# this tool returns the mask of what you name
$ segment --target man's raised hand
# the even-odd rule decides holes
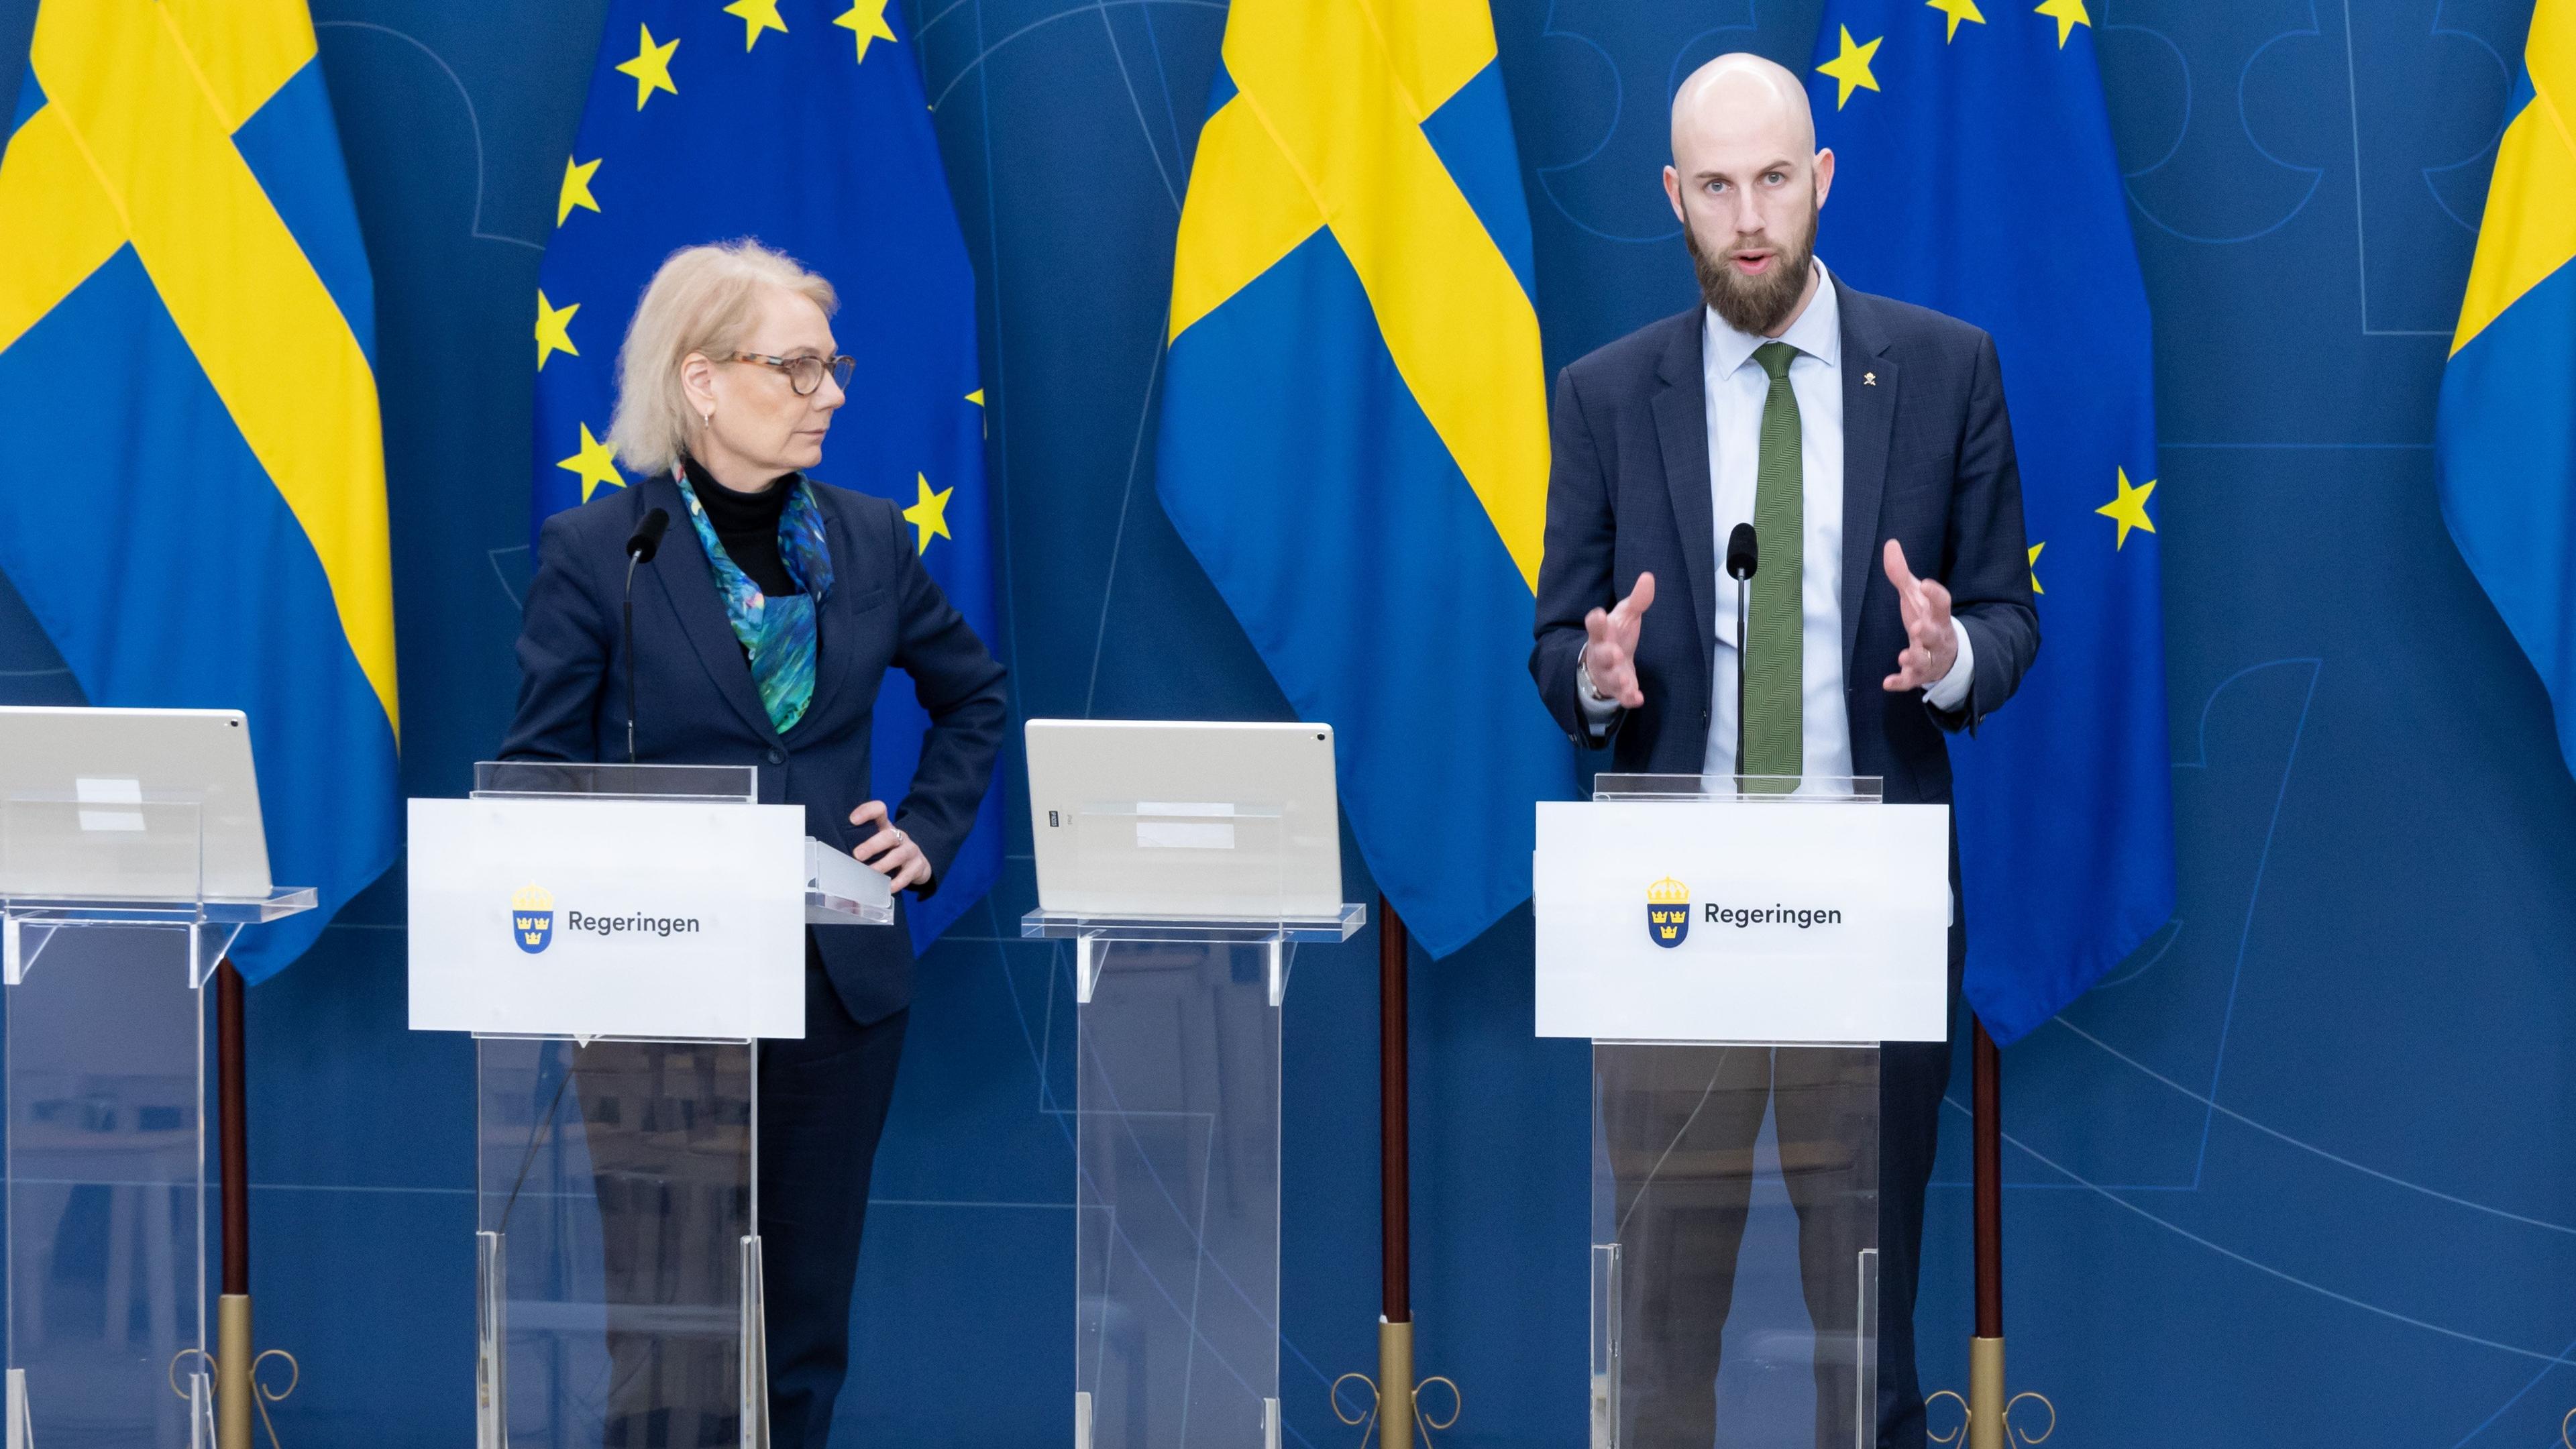
[[[1946,677],[1957,657],[1957,642],[1952,623],[1951,596],[1938,580],[1919,579],[1909,570],[1900,543],[1890,538],[1883,552],[1884,570],[1897,593],[1909,644],[1898,656],[1898,671],[1884,678],[1883,687],[1888,692],[1903,692],[1932,685]]]
[[[1586,616],[1587,643],[1577,665],[1588,677],[1594,690],[1624,708],[1635,709],[1645,703],[1635,667],[1635,654],[1644,615],[1654,600],[1655,584],[1652,573],[1640,573],[1630,594],[1608,611],[1595,607]]]

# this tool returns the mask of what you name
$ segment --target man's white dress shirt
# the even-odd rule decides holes
[[[1752,354],[1775,339],[1797,349],[1788,376],[1800,417],[1802,481],[1801,594],[1803,621],[1801,695],[1803,775],[1814,781],[1853,774],[1840,620],[1844,532],[1843,392],[1838,301],[1830,276],[1817,260],[1817,290],[1805,308],[1778,339],[1738,331],[1708,308],[1703,318],[1703,375],[1715,536],[1717,640],[1703,772],[1723,774],[1735,770],[1740,642],[1736,637],[1738,583],[1723,571],[1727,540],[1736,526],[1753,520],[1759,464],[1760,427],[1771,379]],[[1922,692],[1934,708],[1954,711],[1967,697],[1974,673],[1969,635],[1954,617],[1955,662],[1945,676]],[[1599,723],[1615,712],[1616,703],[1595,694],[1589,674],[1577,669],[1586,717]],[[1763,569],[1777,556],[1775,541],[1759,540]],[[1670,583],[1675,600],[1687,601],[1688,580]],[[1938,560],[1907,560],[1919,576]],[[1894,672],[1897,660],[1859,662]],[[1862,681],[1875,690],[1880,675]]]

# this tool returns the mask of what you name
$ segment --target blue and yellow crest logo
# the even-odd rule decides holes
[[[1647,914],[1650,938],[1656,945],[1667,949],[1677,947],[1687,937],[1690,911],[1688,886],[1668,876],[1648,888]]]
[[[550,892],[531,884],[513,894],[511,915],[512,937],[522,951],[531,954],[543,952],[551,942],[554,900]]]

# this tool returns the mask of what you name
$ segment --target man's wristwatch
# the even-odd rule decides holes
[[[1577,667],[1578,689],[1583,698],[1597,705],[1614,704],[1616,700],[1599,690],[1590,676],[1585,662],[1588,651],[1588,643],[1578,651]]]

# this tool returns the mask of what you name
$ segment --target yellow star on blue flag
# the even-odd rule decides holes
[[[931,538],[951,538],[945,519],[946,506],[955,489],[931,490],[924,475],[916,475],[918,497],[914,505],[903,510],[902,516],[915,526],[918,534],[916,552],[927,555]]]
[[[584,209],[597,213],[600,209],[589,184],[601,165],[598,159],[583,164],[567,157],[565,172],[559,187],[557,225],[565,224],[574,208]]]
[[[2141,529],[2149,533],[2155,533],[2155,526],[2147,510],[2148,500],[2157,484],[2153,478],[2141,486],[2132,486],[2123,467],[2115,470],[2116,495],[2112,500],[2094,510],[2098,515],[2114,520],[2117,526],[2114,545],[2115,550],[2124,547],[2132,529]]]
[[[877,40],[896,41],[897,36],[884,17],[890,0],[855,0],[849,10],[841,14],[832,22],[835,26],[849,30],[855,34],[856,59],[862,63],[866,60],[871,42]]]
[[[1839,27],[1837,54],[1815,65],[1816,71],[1834,80],[1837,87],[1835,104],[1837,111],[1847,104],[1856,89],[1880,90],[1879,84],[1871,69],[1871,60],[1883,42],[1884,36],[1862,43],[1856,42],[1848,26]]]
[[[1961,23],[1985,24],[1985,18],[1974,0],[1925,0],[1926,5],[1943,13],[1947,22],[1944,38],[1945,42],[1954,41]]]
[[[675,39],[657,44],[649,27],[638,24],[640,38],[637,53],[614,68],[621,73],[633,77],[635,85],[635,109],[641,111],[652,94],[657,91],[678,94],[670,69],[671,61],[680,41]]]
[[[732,0],[722,8],[724,13],[735,16],[743,21],[745,29],[744,46],[745,51],[753,50],[764,31],[773,31],[783,34],[789,30],[779,12],[779,0]]]
[[[2056,22],[2058,46],[2063,50],[2076,26],[2091,26],[2091,21],[2084,0],[2042,0],[2034,12]]]
[[[580,353],[570,338],[569,324],[581,305],[576,303],[557,308],[550,303],[541,289],[538,294],[538,314],[535,326],[535,338],[538,348],[538,369],[542,371],[548,359],[557,351],[576,356]]]

